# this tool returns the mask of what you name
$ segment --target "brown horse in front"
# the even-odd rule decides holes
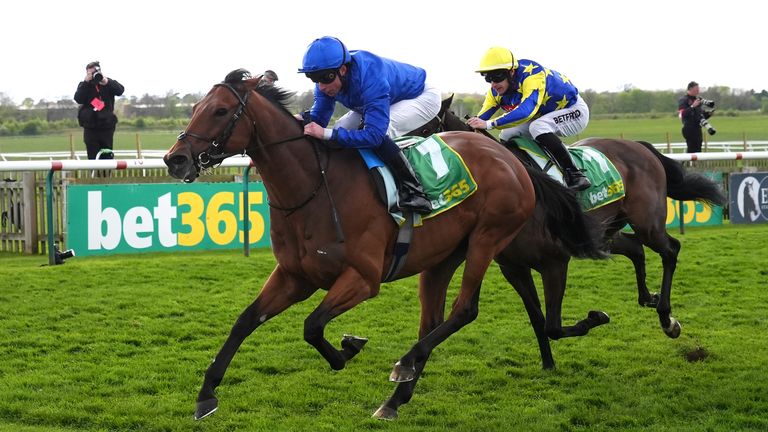
[[[290,94],[274,86],[258,87],[259,78],[250,79],[243,70],[230,72],[224,82],[216,85],[195,105],[190,123],[164,158],[171,176],[193,182],[200,172],[235,154],[248,154],[258,169],[270,199],[271,241],[277,264],[255,301],[242,312],[223,346],[208,369],[197,400],[196,419],[203,418],[218,409],[215,391],[240,345],[258,326],[321,289],[328,293],[304,322],[304,337],[337,371],[359,352],[367,340],[345,335],[340,350],[325,339],[324,329],[331,320],[378,293],[383,276],[393,257],[392,251],[398,229],[378,196],[371,176],[356,150],[330,149],[304,136],[302,126],[284,106]],[[457,207],[425,221],[424,225],[415,229],[408,258],[397,279],[420,273],[420,297],[422,304],[420,340],[414,348],[417,355],[406,356],[397,366],[392,379],[406,382],[407,398],[399,396],[394,406],[380,408],[374,416],[394,419],[398,405],[407,401],[430,353],[438,344],[476,318],[481,281],[493,258],[509,244],[532,214],[541,188],[546,188],[552,213],[570,216],[568,232],[583,233],[586,227],[575,199],[556,183],[538,178],[532,180],[524,166],[512,154],[492,140],[473,133],[451,132],[440,135],[461,156],[478,184],[477,191]],[[465,262],[459,293],[448,318],[443,320],[446,290],[456,268]]]

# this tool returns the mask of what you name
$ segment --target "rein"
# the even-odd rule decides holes
[[[266,201],[270,207],[281,211],[286,212],[286,217],[308,204],[313,199],[316,197],[321,187],[325,184],[327,185],[326,176],[326,171],[330,163],[330,157],[329,155],[325,169],[321,164],[319,152],[316,145],[313,140],[313,149],[320,173],[320,179],[309,196],[298,205],[289,207],[282,207],[274,204],[269,200]],[[290,141],[286,140],[284,141],[272,144],[272,145]],[[298,139],[296,138],[292,140]]]

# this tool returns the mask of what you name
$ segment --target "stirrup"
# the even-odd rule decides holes
[[[569,188],[576,191],[582,191],[589,188],[591,184],[590,180],[579,170],[566,170],[566,183]]]
[[[433,209],[431,204],[429,200],[422,196],[416,194],[412,194],[399,200],[398,205],[402,211],[409,210],[421,214],[427,214],[431,213]]]

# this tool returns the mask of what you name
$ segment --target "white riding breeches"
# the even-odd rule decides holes
[[[426,83],[425,88],[422,94],[413,99],[402,100],[390,106],[390,122],[388,127],[387,134],[390,138],[396,138],[416,129],[425,124],[437,116],[441,106],[442,98],[441,93],[437,88],[433,87]],[[335,122],[334,128],[340,127],[351,130],[356,130],[359,126],[361,121],[362,115],[354,111],[349,111]]]
[[[583,98],[579,95],[575,104],[568,108],[551,112],[542,116],[531,122],[506,129],[501,130],[500,137],[503,141],[516,136],[525,136],[534,139],[539,136],[546,133],[553,133],[559,136],[571,136],[579,134],[587,127],[589,120],[589,109]]]

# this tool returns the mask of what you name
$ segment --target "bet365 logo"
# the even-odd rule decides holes
[[[220,246],[227,245],[237,240],[242,244],[244,240],[243,220],[245,216],[243,206],[243,192],[220,191],[208,197],[192,191],[187,191],[176,194],[169,192],[158,197],[155,204],[149,207],[143,206],[135,206],[120,210],[116,207],[104,205],[102,191],[96,190],[87,192],[87,250],[114,250],[123,242],[130,249],[142,249],[173,248],[178,246],[193,247],[205,242]],[[248,218],[250,222],[249,243],[256,243],[263,237],[265,230],[265,220],[263,215],[251,206],[264,203],[264,194],[258,191],[248,193],[249,201]]]

